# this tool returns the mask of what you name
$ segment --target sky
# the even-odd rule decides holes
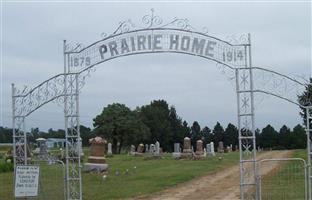
[[[206,26],[208,30],[208,34],[223,39],[233,36],[238,37],[243,34],[250,33],[251,37],[253,66],[262,67],[293,77],[308,79],[311,75],[311,4],[307,2],[218,2],[145,2],[4,2],[1,11],[1,31],[2,35],[1,50],[1,77],[0,126],[12,127],[11,94],[11,83],[15,83],[16,87],[21,88],[25,85],[30,87],[34,87],[47,79],[63,71],[63,43],[65,39],[70,43],[81,43],[88,45],[100,39],[102,33],[112,33],[118,26],[120,21],[130,19],[139,28],[142,24],[142,17],[151,13],[151,8],[155,9],[155,14],[162,18],[164,22],[169,22],[176,18],[187,18],[190,24],[200,30]],[[235,85],[227,79],[214,62],[189,55],[175,54],[146,54],[119,58],[98,65],[81,92],[80,99],[80,106],[81,124],[92,128],[92,119],[102,111],[103,107],[116,102],[125,104],[132,109],[147,104],[156,99],[165,99],[170,105],[174,105],[179,116],[190,124],[196,120],[202,127],[207,126],[211,128],[219,121],[224,127],[229,123],[237,124],[237,115]],[[256,127],[260,129],[271,123],[278,130],[284,123],[291,128],[302,122],[298,106],[274,97],[261,94],[256,94]],[[38,127],[42,130],[64,128],[63,109],[60,105],[49,103],[30,115],[26,120],[26,128]]]

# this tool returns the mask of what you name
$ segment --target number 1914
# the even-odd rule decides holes
[[[226,62],[238,61],[242,61],[244,57],[243,52],[244,51],[239,50],[241,51],[231,51],[223,52],[223,61]]]

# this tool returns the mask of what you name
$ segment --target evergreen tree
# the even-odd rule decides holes
[[[312,78],[310,78],[310,83],[307,84],[305,88],[305,90],[302,94],[298,96],[298,103],[303,106],[311,106],[312,104]],[[306,124],[306,109],[304,107],[300,107],[301,111],[300,114],[303,119],[303,122],[305,126]],[[312,122],[311,120],[309,124],[311,128],[312,126]],[[309,114],[312,115],[312,113]]]
[[[238,145],[238,129],[232,124],[230,122],[225,130],[224,145],[226,146],[230,146],[232,143],[232,147],[234,147]]]
[[[184,128],[182,123],[182,119],[177,115],[176,110],[174,106],[171,106],[170,108],[169,119],[171,126],[172,137],[170,143],[181,143],[183,142],[184,134]]]
[[[266,127],[262,129],[262,131],[260,135],[260,147],[266,148],[268,149],[277,147],[278,141],[277,143],[278,137],[278,135],[274,128],[270,125],[267,125]]]
[[[217,147],[219,142],[221,141],[224,142],[224,130],[220,123],[218,121],[213,130],[214,137],[214,141],[215,147]]]
[[[194,121],[192,126],[191,129],[191,141],[194,148],[196,147],[196,141],[200,139],[202,139],[201,130],[201,128],[198,122],[196,121]]]
[[[188,137],[191,138],[191,131],[190,127],[189,127],[187,122],[185,121],[184,120],[182,125],[183,127],[183,131],[184,137]]]
[[[206,144],[207,144],[213,141],[213,134],[212,134],[210,129],[206,126],[202,129],[202,133],[204,140],[203,139],[205,145]]]
[[[307,137],[306,132],[304,127],[299,124],[297,125],[293,128],[293,140],[289,143],[291,143],[291,147],[292,145],[294,150],[294,148],[299,149],[305,149],[307,144]]]
[[[279,133],[278,145],[278,149],[290,149],[294,147],[291,147],[291,143],[293,138],[292,134],[290,130],[290,128],[289,128],[285,125],[283,125],[280,130]]]

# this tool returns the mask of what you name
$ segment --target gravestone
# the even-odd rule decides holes
[[[178,159],[181,157],[180,147],[180,143],[174,143],[174,147],[173,158]]]
[[[135,155],[135,149],[136,149],[134,145],[131,145],[130,150],[130,155]]]
[[[229,146],[227,146],[224,151],[226,153],[232,152],[231,151],[231,147]]]
[[[108,164],[106,164],[105,155],[105,146],[106,140],[100,137],[90,138],[89,143],[91,144],[89,152],[89,155],[87,163],[84,164],[84,171],[91,172],[89,171],[94,171],[101,172],[106,171],[108,167]]]
[[[144,149],[144,145],[142,143],[140,144],[139,145],[137,149],[137,153],[143,153]]]
[[[199,156],[203,156],[204,152],[203,151],[203,141],[201,140],[197,140],[196,143],[196,150],[195,154]]]
[[[214,142],[209,143],[211,144],[211,150],[212,156],[215,156],[214,143]]]
[[[39,145],[40,145],[39,148],[39,159],[43,159],[44,160],[48,159],[48,148],[45,140],[44,142],[40,142]]]
[[[207,152],[205,147],[204,150],[204,155],[202,156],[206,157],[207,156]]]
[[[222,141],[220,141],[218,145],[218,152],[220,153],[224,153],[224,145]]]
[[[157,141],[156,140],[155,147],[155,154],[153,155],[158,156],[160,155],[160,143]]]
[[[191,139],[187,137],[184,138],[183,147],[183,151],[181,155],[181,158],[192,158],[193,153],[192,150],[191,143]]]
[[[112,156],[112,144],[110,143],[108,143],[108,149],[107,154],[108,156]]]
[[[151,155],[155,155],[154,154],[156,150],[155,149],[155,145],[154,144],[150,144],[150,148],[149,151]]]
[[[145,153],[149,153],[149,145],[147,143],[145,146]]]
[[[160,158],[160,153],[161,155],[162,150],[160,146],[160,143],[157,141],[156,140],[155,147],[154,154],[152,154],[153,158]]]
[[[207,155],[210,156],[215,156],[214,147],[214,143],[212,142],[208,143],[210,144],[206,144]]]
[[[137,151],[135,154],[137,156],[142,156],[144,151],[144,146],[141,142],[138,146]]]
[[[84,156],[84,154],[82,146],[82,138],[79,138],[78,146],[76,146],[80,149],[79,150],[77,148],[77,152],[80,150],[80,156],[82,160]]]

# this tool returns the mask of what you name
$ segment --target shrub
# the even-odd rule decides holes
[[[13,163],[9,163],[3,162],[5,163],[0,163],[0,173],[9,172],[9,171],[13,171],[14,168]]]

